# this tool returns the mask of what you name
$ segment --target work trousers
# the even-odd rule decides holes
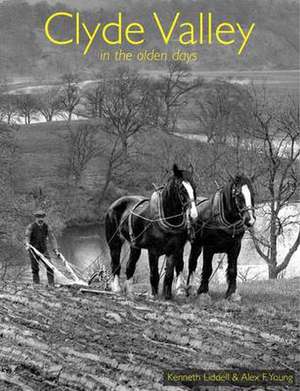
[[[43,263],[45,265],[47,272],[47,277],[49,286],[50,285],[54,285],[54,274],[53,270],[46,265],[37,255],[33,256],[34,255],[30,254],[31,266],[33,278],[33,282],[38,284],[40,283],[39,272],[39,262]],[[49,253],[47,252],[46,252],[42,254],[48,259],[50,259]],[[36,257],[37,259],[34,258]]]

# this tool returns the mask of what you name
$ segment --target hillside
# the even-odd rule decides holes
[[[242,304],[224,302],[220,297],[220,293],[214,292],[212,305],[201,301],[175,302],[152,301],[138,294],[133,301],[121,296],[105,294],[94,296],[81,294],[77,289],[59,288],[49,289],[22,284],[8,284],[0,287],[0,387],[2,391],[33,390],[87,391],[106,390],[124,391],[137,390],[171,390],[175,388],[162,387],[162,373],[164,369],[186,368],[211,369],[279,369],[292,370],[296,368],[296,347],[297,325],[296,311],[299,294],[299,281],[271,281],[260,284],[244,284],[241,291],[243,298]],[[241,390],[238,386],[222,387],[222,391]],[[287,389],[272,385],[264,390]],[[183,390],[188,388],[178,385],[175,390]],[[294,386],[289,386],[288,390],[296,390]],[[220,389],[212,386],[211,390]]]
[[[102,20],[111,20],[116,17],[117,11],[123,11],[127,21],[138,20],[144,24],[147,35],[144,45],[135,47],[123,44],[122,48],[134,51],[155,49],[172,52],[178,49],[197,52],[200,58],[192,64],[195,71],[228,69],[233,70],[268,70],[299,69],[299,23],[299,3],[266,0],[262,1],[254,0],[237,2],[233,1],[221,2],[216,0],[210,1],[195,1],[191,3],[184,0],[162,2],[157,0],[150,2],[143,2],[143,8],[138,1],[121,2],[117,1],[111,2],[103,1],[99,3],[90,0],[83,3],[78,1],[65,1],[66,9],[74,10],[83,4],[82,16],[83,20],[91,21]],[[99,71],[99,64],[98,53],[100,49],[114,52],[118,47],[105,47],[99,37],[86,58],[82,57],[83,43],[79,46],[55,46],[46,40],[44,33],[44,23],[48,16],[59,9],[63,8],[64,1],[58,5],[54,2],[29,2],[5,2],[0,3],[0,35],[5,38],[0,39],[0,69],[7,76],[24,75],[28,76],[33,75],[42,77],[64,73],[71,69],[84,72],[90,75]],[[247,27],[249,23],[255,22],[256,26],[248,46],[243,55],[237,56],[237,45],[223,47],[214,43],[210,46],[205,46],[180,47],[175,36],[167,48],[162,42],[152,22],[152,11],[156,9],[164,23],[169,23],[170,19],[174,14],[172,10],[181,10],[183,17],[182,21],[189,20],[198,23],[196,16],[199,12],[213,12],[215,24],[225,21],[238,22]],[[137,67],[155,69],[159,68],[160,64],[155,62],[130,62]],[[62,27],[63,32],[57,34],[62,34],[73,29],[71,25]],[[100,62],[101,68],[111,67],[111,63]]]
[[[16,141],[18,153],[18,158],[15,163],[14,184],[17,196],[25,200],[24,209],[29,212],[27,219],[22,222],[26,225],[34,207],[34,200],[32,194],[41,188],[46,200],[46,206],[52,219],[52,223],[58,230],[67,225],[103,222],[104,211],[108,205],[113,200],[124,194],[150,194],[153,189],[153,182],[160,184],[166,179],[166,168],[171,166],[177,158],[178,165],[188,165],[182,152],[176,155],[180,149],[193,145],[195,149],[198,144],[175,136],[167,135],[153,129],[147,133],[136,136],[132,153],[133,157],[129,162],[130,167],[121,167],[116,170],[101,208],[99,208],[99,201],[104,184],[108,166],[108,157],[110,149],[109,138],[106,134],[101,132],[101,126],[98,135],[98,141],[102,148],[101,152],[89,162],[83,173],[80,183],[74,187],[68,173],[69,146],[68,139],[70,128],[67,122],[61,121],[57,122],[26,125],[21,125],[16,134]],[[73,130],[85,123],[85,121],[73,121],[71,126]]]

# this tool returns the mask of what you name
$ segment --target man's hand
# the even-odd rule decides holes
[[[27,242],[25,242],[24,245],[26,250],[28,251],[30,248],[30,244]]]

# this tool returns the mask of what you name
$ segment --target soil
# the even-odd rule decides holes
[[[58,287],[52,288],[42,285],[33,286],[28,283],[8,283],[0,285],[0,391],[69,391],[80,390],[85,391],[108,390],[122,391],[137,390],[188,390],[188,384],[178,384],[173,387],[163,385],[163,370],[193,368],[212,370],[223,369],[276,369],[297,370],[296,354],[298,325],[296,312],[299,280],[290,280],[289,284],[275,281],[274,285],[246,284],[242,291],[242,302],[237,303],[225,301],[219,292],[212,293],[212,301],[196,298],[173,299],[172,301],[154,300],[144,295],[136,293],[133,299],[107,292],[96,295],[81,293],[78,287]],[[195,386],[193,390],[240,390],[239,385],[225,386]],[[277,386],[250,386],[248,390],[294,390],[296,386]]]

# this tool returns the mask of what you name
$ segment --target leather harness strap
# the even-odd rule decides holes
[[[149,199],[148,198],[144,198],[136,203],[131,210],[128,217],[128,230],[131,244],[132,244],[134,247],[136,238],[135,238],[133,230],[133,226],[132,221],[133,215],[136,215],[135,210],[141,205],[145,202],[148,201],[149,203]]]
[[[176,233],[186,230],[186,221],[185,214],[183,214],[183,218],[181,223],[176,225],[169,223],[167,217],[165,217],[163,208],[162,197],[162,190],[158,191],[157,206],[159,217],[158,224],[162,230],[167,232]],[[182,214],[183,213],[179,214],[182,215]]]
[[[175,216],[165,217],[163,208],[162,197],[162,192],[163,188],[161,188],[152,194],[151,199],[145,198],[139,201],[134,205],[129,213],[128,217],[124,217],[123,222],[127,218],[128,220],[128,229],[130,240],[131,245],[134,246],[137,238],[134,233],[133,228],[133,216],[136,216],[142,219],[149,221],[149,226],[153,224],[153,223],[157,223],[160,229],[164,232],[175,234],[180,232],[184,232],[187,228],[187,220],[185,214],[181,213]],[[142,205],[146,201],[150,203],[150,210],[152,215],[150,219],[142,216],[137,212],[138,207]],[[184,217],[183,218],[181,223],[177,225],[171,224],[168,219],[180,216]]]
[[[202,224],[201,229],[221,229],[232,235],[233,239],[236,234],[242,233],[245,230],[243,221],[240,219],[233,223],[228,222],[225,216],[224,207],[224,195],[222,190],[218,190],[212,198],[211,203],[211,207],[210,205],[211,211],[210,218],[205,221],[202,220]],[[200,201],[197,205],[198,207],[202,203],[209,200],[205,199]],[[200,217],[201,220],[201,214]]]

